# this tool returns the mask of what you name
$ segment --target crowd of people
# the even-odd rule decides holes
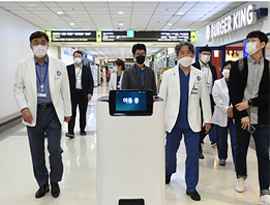
[[[180,42],[175,48],[178,65],[164,72],[159,92],[157,91],[154,71],[145,65],[147,50],[145,44],[135,44],[132,48],[133,58],[137,60],[134,65],[126,69],[124,61],[117,59],[114,63],[114,72],[109,78],[109,86],[111,90],[122,89],[151,89],[154,95],[158,95],[165,100],[165,119],[166,143],[165,147],[166,159],[166,168],[165,183],[169,184],[177,168],[177,152],[183,137],[186,149],[185,177],[186,187],[186,194],[196,201],[202,200],[196,188],[199,180],[199,159],[204,159],[202,145],[204,138],[208,133],[212,144],[217,144],[219,166],[226,166],[228,147],[228,133],[230,133],[231,147],[237,182],[234,190],[241,193],[245,191],[245,181],[247,177],[247,164],[246,159],[250,136],[254,138],[258,160],[260,193],[259,204],[270,204],[269,177],[270,173],[269,150],[269,61],[262,56],[269,38],[261,31],[252,31],[247,35],[245,45],[249,56],[235,62],[229,61],[223,63],[222,78],[217,80],[217,72],[215,66],[211,62],[212,49],[206,46],[199,49],[199,60],[192,64],[196,52],[193,44],[187,41]],[[35,195],[36,198],[42,198],[49,190],[49,179],[51,186],[51,193],[54,197],[58,197],[60,193],[58,182],[62,180],[63,166],[61,155],[63,151],[60,145],[62,122],[68,122],[68,130],[67,137],[74,138],[74,129],[77,105],[79,105],[80,113],[80,134],[85,135],[87,105],[93,94],[93,79],[90,68],[83,65],[83,54],[80,50],[73,53],[74,64],[67,66],[61,61],[47,55],[49,40],[46,34],[38,31],[31,34],[30,43],[34,55],[19,62],[15,78],[14,89],[14,95],[27,128],[33,165],[34,174],[39,187]],[[48,140],[48,150],[50,154],[50,174],[45,166],[44,142],[45,136]]]

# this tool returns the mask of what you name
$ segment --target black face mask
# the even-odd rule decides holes
[[[145,60],[145,56],[141,55],[136,57],[136,62],[139,64],[143,64]]]

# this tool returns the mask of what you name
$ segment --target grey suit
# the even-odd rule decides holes
[[[121,89],[142,89],[141,83],[139,78],[137,70],[135,64],[131,67],[126,69],[124,73],[122,78]],[[145,81],[144,79],[145,84],[143,89],[152,89],[153,93],[153,95],[157,95],[156,84],[154,72],[153,70],[146,66],[145,67]]]

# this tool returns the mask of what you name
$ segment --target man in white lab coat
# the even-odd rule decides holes
[[[14,96],[23,118],[23,123],[27,125],[27,129],[31,152],[34,174],[38,184],[39,188],[35,195],[36,198],[42,198],[49,190],[48,180],[50,179],[52,189],[51,193],[54,197],[58,197],[60,193],[60,189],[58,183],[62,179],[63,169],[62,157],[61,154],[63,151],[60,145],[61,135],[61,125],[64,121],[69,122],[71,115],[71,108],[69,88],[68,78],[65,64],[61,61],[48,56],[47,54],[47,50],[49,46],[49,41],[48,37],[44,32],[36,31],[30,35],[30,46],[33,51],[34,55],[20,61],[16,73],[14,87]],[[48,173],[45,162],[44,143],[45,134],[48,140],[48,150],[50,154],[49,158],[51,171]]]
[[[206,131],[208,132],[211,127],[211,111],[209,94],[207,88],[206,79],[204,73],[191,65],[195,52],[194,46],[189,42],[180,42],[175,48],[176,53],[179,63],[177,66],[167,71],[163,75],[159,96],[163,98],[165,102],[165,129],[167,134],[166,139],[166,184],[170,183],[171,175],[176,172],[176,154],[183,134],[184,136],[187,156],[186,161],[186,168],[185,179],[187,187],[186,192],[192,199],[198,201],[200,200],[200,196],[196,189],[198,183],[199,173],[199,152],[198,148],[200,139],[201,123],[201,108],[203,111],[203,115]],[[200,106],[200,100],[202,104],[202,109]]]

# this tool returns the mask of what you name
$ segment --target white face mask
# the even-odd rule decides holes
[[[74,57],[74,61],[76,64],[80,64],[82,61],[83,60],[79,57],[76,57],[75,59]]]
[[[179,64],[180,64],[184,67],[189,67],[191,65],[193,58],[186,56],[178,60]]]
[[[33,51],[34,55],[40,58],[45,56],[47,52],[47,46],[41,45],[37,45],[39,46],[33,46]]]
[[[208,55],[202,55],[201,57],[201,61],[204,63],[208,63],[210,60],[210,56]]]
[[[222,72],[222,74],[225,78],[229,78],[230,76],[230,70],[224,68]]]
[[[248,42],[246,45],[246,50],[250,56],[251,55],[253,54],[258,50],[260,50],[256,48],[257,44],[257,42]]]
[[[113,66],[113,69],[116,73],[118,71],[117,66]]]

